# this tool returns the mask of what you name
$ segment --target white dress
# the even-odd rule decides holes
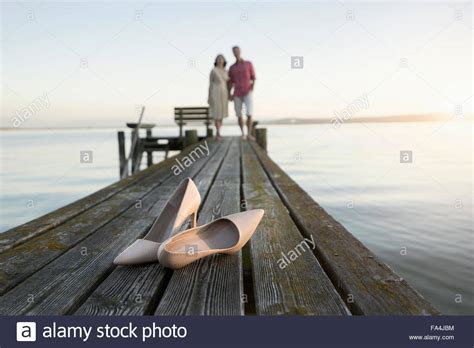
[[[221,69],[216,67],[211,70],[210,76],[210,80],[208,101],[210,108],[210,117],[214,119],[220,119],[228,117],[228,91],[227,82],[229,78],[228,73],[225,69]]]

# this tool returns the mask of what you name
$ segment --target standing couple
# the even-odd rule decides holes
[[[243,139],[255,140],[252,134],[252,119],[253,111],[252,94],[255,84],[256,77],[252,63],[241,58],[241,52],[239,46],[235,46],[231,49],[237,61],[230,67],[229,71],[226,70],[226,61],[223,55],[219,54],[215,59],[214,66],[210,74],[210,83],[209,88],[208,103],[210,107],[210,116],[215,120],[216,132],[216,139],[221,140],[220,129],[222,125],[223,118],[228,117],[228,101],[234,101],[234,106],[239,125],[241,130]],[[242,110],[244,105],[247,118],[247,136],[245,136],[244,129],[244,123],[242,115]]]

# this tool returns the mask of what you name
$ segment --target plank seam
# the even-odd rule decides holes
[[[336,279],[334,273],[327,264],[323,256],[321,256],[319,251],[317,248],[312,252],[321,266],[322,269],[330,281],[341,300],[345,305],[350,314],[363,315],[364,313],[358,307],[355,303],[348,303],[343,299],[347,297],[347,291],[343,289],[339,286],[336,285],[340,283],[339,279]],[[264,171],[265,174],[269,180],[288,212],[291,219],[298,230],[300,234],[303,238],[307,238],[309,236],[305,233],[303,225],[295,218],[292,209],[285,197],[281,194],[281,190],[272,177],[269,173],[268,168],[264,164],[256,150],[254,143],[250,147],[254,153],[256,157]]]
[[[218,280],[220,275],[216,272],[210,272],[211,274],[210,281],[207,287],[207,291],[210,295],[205,298],[206,302],[205,307],[206,312],[203,314],[207,315],[211,315],[210,306],[213,293],[219,292],[215,289],[220,285]],[[237,140],[233,137],[220,165],[215,175],[208,191],[206,197],[210,194],[211,190],[214,185],[213,185],[217,179],[223,166],[225,161],[229,155],[230,150],[232,146]],[[210,269],[216,269],[216,263],[210,265]],[[242,314],[243,310],[242,305],[240,309]],[[240,280],[242,282],[242,276]],[[239,203],[240,206],[240,200]],[[242,270],[242,264],[241,267]]]
[[[243,284],[244,294],[247,295],[247,300],[244,304],[244,311],[245,315],[256,315],[256,303],[254,289],[254,282],[253,275],[254,277],[253,263],[251,255],[250,247],[252,242],[251,238],[246,245],[242,249],[242,264]],[[242,141],[239,141],[240,169],[240,202],[245,202],[245,198],[244,189],[243,185],[245,184],[244,177],[243,149]],[[247,211],[246,204],[244,209],[241,203],[241,211]],[[248,267],[244,267],[245,264]]]
[[[215,181],[229,152],[231,147],[232,141],[229,141],[226,151],[219,164],[218,168],[214,174],[211,182],[202,201],[198,211],[198,219],[203,207],[207,199]],[[174,272],[171,271],[169,276],[166,280],[159,298],[156,299],[154,307],[150,305],[149,309],[151,310],[150,315],[156,312],[159,306],[164,294],[167,289],[172,276]],[[205,169],[205,165],[201,166],[203,167],[194,175],[196,176]],[[187,298],[185,309],[187,309],[189,306],[190,297]],[[207,164],[210,159],[210,157],[206,163]],[[219,147],[223,145],[221,144]],[[217,151],[214,152],[217,153]]]
[[[111,265],[111,267],[103,273],[103,276],[92,286],[87,290],[87,295],[81,298],[74,307],[71,311],[71,313],[75,312],[79,308],[85,303],[90,296],[100,285],[118,266]],[[166,289],[173,272],[171,271],[165,273],[163,285],[162,287],[158,287],[156,292],[153,298],[157,297],[156,300],[150,302],[145,311],[145,315],[153,313],[153,306],[158,303]],[[205,162],[202,166],[193,176],[193,178],[197,176],[205,167],[208,162],[217,154],[217,150],[223,145],[219,143],[213,154],[207,158]],[[155,187],[146,194],[142,199],[159,187],[163,183],[172,177],[171,174],[164,179]],[[148,227],[145,231],[145,234],[148,230]]]

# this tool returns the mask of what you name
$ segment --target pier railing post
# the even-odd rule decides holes
[[[119,171],[120,169],[119,175],[122,179],[122,176],[128,176],[128,167],[126,168],[127,163],[126,159],[125,148],[125,135],[123,131],[118,131],[117,135],[118,137],[119,160]]]
[[[251,134],[252,136],[256,137],[256,128],[259,122],[257,121],[253,121],[252,123],[252,127]]]
[[[267,129],[265,128],[256,128],[255,130],[256,140],[257,144],[264,150],[267,151]]]
[[[153,151],[151,150],[147,150],[147,165],[149,168],[152,164],[153,166]],[[151,129],[147,129],[146,132],[146,137],[148,141],[152,136],[152,131]]]
[[[140,166],[142,159],[144,151],[144,144],[145,140],[144,139],[140,139],[139,135],[140,133],[139,128],[136,128],[132,130],[132,139],[135,139],[134,145],[131,152],[131,171],[132,175],[140,171]]]
[[[131,159],[130,157],[131,165],[131,170],[132,176],[136,171],[137,160],[138,152],[139,133],[139,129],[138,127],[131,130],[131,137],[132,141],[131,146],[131,154],[130,152]]]

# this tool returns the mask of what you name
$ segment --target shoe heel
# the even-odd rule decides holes
[[[191,214],[191,228],[195,228],[197,225],[197,211],[196,211]]]

